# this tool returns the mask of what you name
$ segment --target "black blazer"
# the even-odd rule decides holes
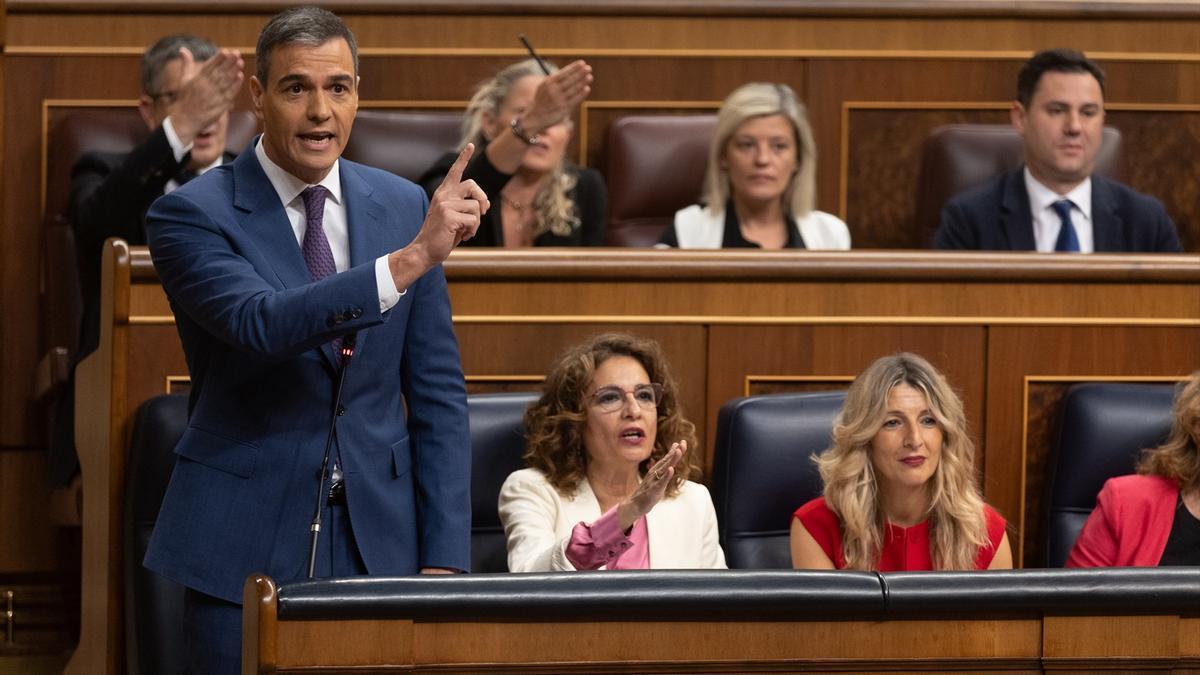
[[[162,195],[166,184],[180,172],[188,160],[186,154],[182,162],[176,161],[164,129],[160,126],[144,141],[129,153],[85,153],[72,168],[70,190],[70,217],[75,235],[83,297],[84,314],[80,338],[80,357],[94,351],[98,341],[97,327],[99,300],[100,253],[105,239],[119,236],[132,245],[146,245],[144,226],[145,215],[151,204]],[[223,162],[231,162],[235,156],[225,151]]]
[[[935,247],[941,249],[996,250],[1029,251],[1036,250],[1031,209],[1022,167],[998,177],[981,186],[956,195],[943,208],[939,227],[935,237]],[[1122,184],[1098,175],[1092,175],[1092,210],[1095,252],[1181,252],[1182,248],[1175,225],[1157,199],[1141,194]]]

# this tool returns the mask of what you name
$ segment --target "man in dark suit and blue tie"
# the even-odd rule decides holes
[[[144,564],[187,587],[185,608],[188,660],[195,672],[230,672],[240,661],[241,590],[248,574],[262,571],[283,582],[307,577],[313,498],[322,490],[323,525],[316,557],[316,576],[399,575],[467,570],[470,544],[469,449],[465,388],[441,263],[458,243],[474,234],[489,203],[480,188],[460,176],[473,148],[468,146],[430,203],[422,189],[389,173],[340,159],[357,110],[359,78],[355,37],[336,15],[312,6],[284,11],[266,23],[256,46],[257,72],[249,87],[265,133],[231,165],[222,166],[154,203],[147,220],[150,250],[175,314],[192,378],[189,425],[176,449],[178,457]],[[331,461],[331,481],[318,483],[339,368],[346,372]],[[356,333],[355,353],[345,364],[333,344]]]
[[[1035,54],[1023,67],[1018,77],[1018,95],[1011,107],[1011,121],[1023,139],[1025,167],[1000,176],[982,186],[955,196],[944,207],[935,241],[936,248],[993,250],[1085,252],[1181,252],[1177,229],[1159,200],[1093,173],[1103,131],[1105,75],[1096,64],[1077,51],[1049,50]]]

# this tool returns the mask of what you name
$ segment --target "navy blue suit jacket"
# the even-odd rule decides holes
[[[1030,203],[1024,181],[1023,168],[1018,168],[983,185],[954,196],[943,208],[939,227],[935,237],[935,248],[943,249],[1036,251]],[[1097,175],[1092,175],[1092,210],[1095,252],[1181,252],[1182,248],[1175,225],[1157,199],[1141,194],[1122,184]]]
[[[350,269],[312,283],[285,210],[251,147],[236,162],[211,171],[155,202],[147,216],[147,234],[152,257],[172,306],[192,377],[189,425],[177,447],[177,461],[145,559],[148,568],[206,594],[240,603],[246,575],[262,571],[281,581],[306,576],[310,522],[332,402],[336,368],[330,339],[357,330],[357,351],[347,371],[336,441],[345,475],[347,506],[360,552],[370,575],[405,575],[427,566],[468,569],[470,556],[469,442],[465,390],[444,275],[440,266],[423,275],[386,314],[380,311],[374,268],[376,257],[407,245],[419,231],[429,202],[420,187],[388,173],[340,159],[340,173],[349,229]]]

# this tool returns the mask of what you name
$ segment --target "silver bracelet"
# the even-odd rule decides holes
[[[510,127],[512,134],[528,145],[532,145],[536,143],[536,134],[532,135],[527,134],[527,133],[523,127],[519,115],[511,120]]]

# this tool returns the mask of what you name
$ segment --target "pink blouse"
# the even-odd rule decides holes
[[[565,549],[565,556],[577,570],[594,570],[603,566],[607,569],[649,569],[649,553],[648,532],[645,517],[639,518],[632,527],[628,537],[620,528],[617,507],[614,507],[590,524],[581,522],[574,526],[570,540]]]

